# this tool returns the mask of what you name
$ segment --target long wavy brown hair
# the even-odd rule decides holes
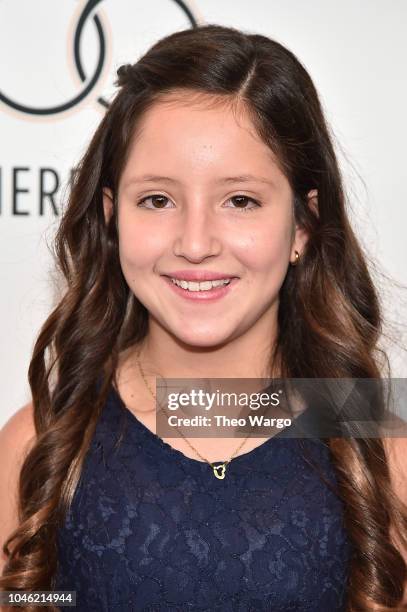
[[[104,217],[102,188],[109,187],[115,195],[138,120],[164,94],[185,88],[245,105],[261,138],[277,156],[293,190],[295,219],[310,236],[300,266],[290,267],[281,290],[278,319],[279,329],[273,357],[283,376],[297,378],[383,378],[379,345],[383,323],[379,298],[367,266],[366,259],[350,225],[346,211],[346,199],[330,133],[312,79],[293,53],[267,37],[216,25],[207,25],[180,31],[158,41],[137,63],[118,68],[118,91],[77,168],[55,240],[56,266],[64,282],[63,296],[42,327],[35,344],[28,374],[33,399],[36,441],[22,465],[19,482],[19,526],[8,538],[3,549],[8,558],[0,582],[2,589],[51,590],[57,566],[57,531],[73,498],[85,456],[110,387],[115,378],[121,352],[141,341],[147,333],[148,313],[129,288],[123,276],[118,255],[117,202],[108,224]],[[407,573],[405,562],[390,538],[390,525],[394,527],[403,545],[407,546],[407,509],[392,490],[383,438],[342,438],[328,438],[340,496],[345,506],[345,525],[353,546],[348,587],[347,611],[352,612],[403,610],[401,601]],[[306,196],[311,189],[318,189],[318,215],[309,207]],[[103,372],[102,385],[97,384]]]

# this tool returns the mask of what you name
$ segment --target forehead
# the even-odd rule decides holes
[[[211,94],[205,92],[186,89],[179,89],[161,94],[143,115],[139,123],[140,131],[151,127],[158,120],[166,117],[179,120],[200,121],[205,117],[208,122],[217,120],[221,121],[234,120],[235,127],[245,128],[252,132],[253,137],[257,137],[255,129],[249,117],[248,109],[241,99],[229,95]]]
[[[178,90],[159,97],[139,120],[130,147],[126,168],[145,166],[151,171],[169,172],[182,171],[183,166],[188,171],[193,166],[194,171],[230,170],[238,165],[240,170],[248,173],[252,171],[263,172],[277,171],[277,160],[270,148],[261,140],[251,119],[247,108],[243,102],[229,96],[221,96],[204,93]]]

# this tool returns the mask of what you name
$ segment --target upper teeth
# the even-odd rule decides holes
[[[171,281],[175,284],[181,287],[190,291],[204,291],[209,290],[215,287],[227,284],[232,280],[230,279],[222,279],[216,280],[210,281],[212,280],[201,282],[197,282],[182,280],[171,278]]]

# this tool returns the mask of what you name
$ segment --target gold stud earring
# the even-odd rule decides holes
[[[295,258],[294,262],[290,262],[292,266],[296,266],[298,264],[300,257],[299,251],[295,250]]]

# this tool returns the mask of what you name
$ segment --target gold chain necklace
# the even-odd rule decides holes
[[[251,433],[246,437],[233,454],[228,460],[224,462],[219,465],[216,465],[201,455],[197,449],[193,447],[181,431],[176,427],[177,430],[182,437],[192,450],[204,461],[208,463],[211,467],[216,478],[221,480],[225,478],[227,465],[228,465],[242,447],[247,440],[251,437]],[[137,354],[137,359],[136,359],[139,371],[147,388],[156,402],[156,396],[150,387],[145,377],[139,358],[141,349]],[[169,415],[163,405],[161,408],[164,412],[168,419]]]

